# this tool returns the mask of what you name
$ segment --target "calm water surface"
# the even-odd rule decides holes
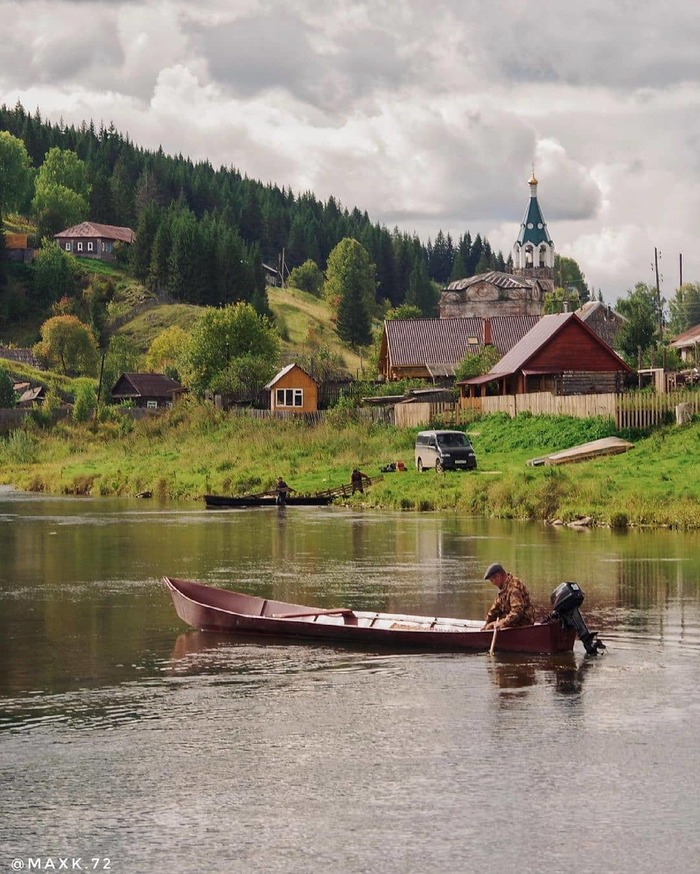
[[[700,870],[700,688],[700,537],[696,534],[558,530],[441,514],[354,513],[343,509],[299,508],[225,511],[133,501],[50,498],[0,491],[0,873],[80,858],[83,869],[122,872],[538,872],[683,872]],[[574,655],[557,658],[476,654],[408,654],[283,643],[267,644],[190,631],[177,619],[160,577],[164,574],[194,578],[283,600],[480,618],[492,600],[493,588],[480,580],[485,565],[497,559],[522,577],[543,609],[558,582],[576,579],[586,594],[583,615],[609,646],[603,657],[589,660],[578,643]]]

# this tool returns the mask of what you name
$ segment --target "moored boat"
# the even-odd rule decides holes
[[[276,497],[272,495],[251,495],[229,496],[206,494],[204,496],[205,504],[208,509],[221,509],[241,507],[272,507],[278,505]],[[287,495],[282,506],[327,506],[333,501],[333,495]]]
[[[163,580],[169,590],[178,616],[196,630],[261,635],[287,636],[342,643],[373,643],[406,649],[494,651],[549,654],[572,651],[577,631],[563,616],[553,614],[549,621],[532,625],[502,629],[495,634],[490,630],[482,630],[482,620],[474,620],[363,611],[349,608],[323,608],[278,601],[213,587],[195,581],[166,577]]]

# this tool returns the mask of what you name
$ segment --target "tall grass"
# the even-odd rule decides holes
[[[500,415],[482,417],[469,428],[479,464],[477,472],[418,473],[413,466],[413,446],[416,430],[358,423],[351,408],[338,408],[320,424],[309,426],[301,420],[256,419],[219,411],[211,405],[188,400],[162,415],[137,421],[116,410],[96,424],[64,421],[47,430],[19,431],[0,442],[0,481],[47,492],[128,495],[150,489],[159,500],[196,500],[206,493],[234,494],[269,490],[280,474],[298,491],[312,493],[348,482],[351,469],[357,465],[368,475],[377,475],[387,462],[404,460],[407,472],[386,474],[381,482],[348,500],[355,506],[384,507],[408,511],[453,510],[469,514],[513,518],[569,521],[588,514],[598,523],[625,527],[629,524],[700,528],[700,467],[696,463],[700,441],[700,423],[668,427],[648,438],[638,439],[630,453],[559,467],[527,467],[526,460],[612,433],[607,420],[520,416],[512,420]]]

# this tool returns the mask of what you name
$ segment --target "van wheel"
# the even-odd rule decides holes
[[[424,468],[423,467],[422,459],[419,458],[417,461],[417,469],[419,473],[422,473]]]
[[[437,473],[443,472],[444,469],[442,460],[438,458],[435,462],[435,469]]]

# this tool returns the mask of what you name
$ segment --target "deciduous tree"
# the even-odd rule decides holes
[[[626,354],[630,361],[636,362],[639,352],[643,355],[659,340],[659,326],[660,316],[658,308],[659,304],[656,291],[644,283],[638,282],[633,290],[628,290],[627,296],[618,300],[615,307],[618,312],[625,316],[627,320],[620,330],[617,341],[620,349]]]
[[[192,332],[187,359],[186,383],[198,394],[210,389],[218,375],[225,371],[234,359],[250,355],[258,357],[276,367],[279,355],[279,337],[275,328],[267,317],[259,315],[251,304],[240,302],[220,309],[207,308]]]
[[[685,283],[678,288],[675,295],[669,302],[669,328],[673,335],[679,334],[700,323],[700,283]]]
[[[305,291],[315,296],[320,297],[322,292],[324,280],[323,274],[314,260],[307,259],[303,264],[293,269],[289,275],[288,284],[303,291]]]
[[[40,329],[41,341],[34,346],[34,355],[48,368],[70,376],[85,375],[96,376],[98,356],[96,340],[89,327],[81,322],[77,317],[70,315],[54,316],[44,322]]]
[[[0,131],[0,218],[4,212],[21,209],[28,199],[32,178],[29,156],[23,141],[6,131]]]
[[[369,255],[362,245],[352,238],[344,238],[329,255],[324,293],[337,317],[336,330],[340,338],[353,345],[366,345],[371,339],[371,322],[375,301],[375,289],[374,266],[370,260]]]

